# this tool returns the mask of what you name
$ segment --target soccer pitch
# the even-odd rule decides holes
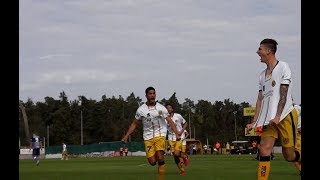
[[[51,159],[42,159],[37,167],[32,160],[19,160],[19,179],[22,180],[104,180],[158,180],[157,170],[157,166],[150,166],[147,161],[146,157],[142,156],[133,157],[130,156],[126,157],[106,157],[84,158],[70,158],[69,160]],[[180,175],[177,167],[173,160],[173,156],[165,156],[166,168],[165,180],[196,180],[200,178],[214,180],[256,180],[258,161],[252,160],[255,155],[194,155],[189,157],[189,165],[185,167],[187,173],[183,176]],[[299,174],[292,163],[287,162],[283,159],[282,154],[275,154],[276,159],[271,161],[271,170],[269,178],[271,180],[299,180],[301,179]]]

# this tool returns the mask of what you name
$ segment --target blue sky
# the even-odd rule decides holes
[[[265,68],[256,52],[262,39],[267,38],[275,38],[279,44],[276,56],[279,60],[288,62],[292,71],[293,85],[293,96],[297,104],[301,104],[301,2],[296,0],[151,0],[57,0],[53,1],[39,0],[20,0],[19,11],[19,99],[25,101],[30,98],[34,101],[44,101],[44,97],[48,96],[58,99],[60,92],[64,91],[70,100],[76,100],[78,96],[83,95],[90,99],[100,100],[103,95],[110,97],[120,95],[125,98],[133,92],[137,96],[145,100],[144,91],[148,86],[154,86],[157,91],[157,99],[168,98],[175,92],[181,104],[188,97],[196,103],[201,99],[213,102],[228,99],[236,103],[248,102],[254,106],[257,97],[259,73]]]

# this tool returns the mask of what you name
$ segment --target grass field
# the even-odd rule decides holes
[[[150,166],[145,157],[129,157],[114,157],[80,158],[69,159],[68,161],[63,161],[59,159],[44,159],[40,161],[40,165],[36,166],[32,160],[19,160],[19,172],[20,180],[105,180],[154,180],[158,179],[157,172],[157,166]],[[190,163],[186,168],[187,174],[183,176],[179,175],[178,169],[174,163],[172,156],[165,156],[166,168],[165,180],[198,180],[202,179],[219,180],[256,180],[257,169],[258,161],[251,160],[255,155],[218,155],[214,156],[210,155],[197,155],[193,156],[190,156]],[[281,154],[276,154],[276,159],[271,162],[271,172],[269,178],[271,180],[299,180],[300,176],[292,164],[285,161]]]

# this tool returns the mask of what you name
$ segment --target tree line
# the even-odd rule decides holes
[[[120,95],[117,97],[113,96],[109,98],[103,95],[99,101],[80,96],[74,100],[69,100],[64,91],[60,92],[59,99],[55,99],[51,97],[45,97],[43,102],[34,102],[29,98],[26,102],[20,101],[24,108],[27,115],[28,124],[31,135],[34,133],[49,140],[49,146],[61,145],[62,142],[72,145],[81,145],[81,135],[84,144],[90,144],[102,142],[120,141],[130,125],[138,107],[145,102],[138,96],[136,97],[133,92],[125,99]],[[228,99],[212,102],[205,100],[199,100],[195,102],[187,98],[180,104],[174,92],[170,98],[158,100],[158,102],[164,105],[168,102],[172,104],[176,112],[181,114],[190,125],[191,137],[201,141],[203,143],[209,142],[210,145],[217,141],[224,142],[230,142],[234,140],[247,140],[244,131],[246,124],[251,121],[251,117],[243,116],[243,108],[250,107],[249,103],[245,102],[237,104]],[[30,137],[26,137],[25,126],[20,108],[19,111],[19,134],[21,146],[28,146]],[[130,137],[129,141],[142,141],[142,123]]]

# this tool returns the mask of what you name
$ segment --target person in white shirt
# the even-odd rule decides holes
[[[182,158],[182,153],[181,155],[182,147],[182,142],[181,138],[177,139],[175,134],[173,130],[171,129],[169,125],[168,126],[168,136],[169,144],[171,148],[171,151],[173,155],[174,160],[178,167],[181,175],[185,175],[187,173],[186,172],[182,165],[186,160]],[[166,107],[168,112],[178,131],[183,137],[183,133],[188,126],[188,124],[185,119],[181,116],[181,114],[174,112],[173,105],[169,103],[167,103],[165,107]]]
[[[293,106],[292,98],[292,81],[291,72],[288,63],[277,60],[275,55],[278,43],[273,39],[263,39],[260,43],[257,53],[260,57],[260,61],[266,64],[267,68],[262,71],[259,78],[259,89],[255,114],[252,123],[246,125],[248,131],[259,126],[263,126],[260,147],[259,151],[260,155],[260,159],[258,169],[258,180],[268,179],[270,171],[270,162],[272,150],[276,139],[280,140],[282,147],[282,152],[285,160],[289,162],[301,162],[301,156],[300,152],[295,150],[295,135],[298,118],[297,113]]]
[[[208,146],[206,144],[203,146],[204,152],[206,154],[207,154]]]
[[[128,138],[130,134],[134,132],[139,123],[142,122],[143,126],[143,137],[145,146],[145,150],[148,161],[151,166],[155,166],[158,162],[158,169],[159,179],[162,180],[165,172],[165,165],[164,156],[166,145],[165,143],[167,134],[167,122],[172,129],[177,137],[178,141],[181,137],[181,132],[178,132],[175,125],[170,116],[166,108],[155,100],[156,98],[156,93],[155,88],[151,87],[147,87],[145,91],[146,99],[147,97],[147,102],[142,105],[137,109],[136,114],[127,132],[121,141],[126,144]]]
[[[68,160],[68,158],[67,145],[64,143],[62,143],[62,156],[61,160]]]

